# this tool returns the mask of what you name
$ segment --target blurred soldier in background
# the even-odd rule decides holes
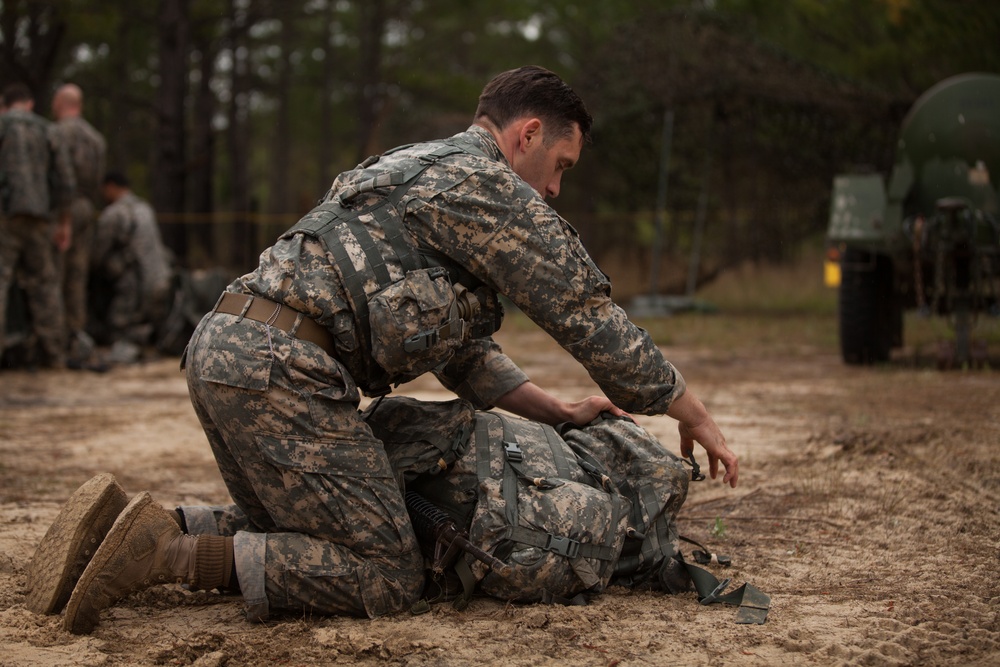
[[[0,351],[3,351],[8,297],[17,269],[21,270],[19,278],[26,294],[36,346],[35,358],[30,361],[41,367],[59,368],[65,366],[65,334],[63,309],[59,278],[52,252],[52,243],[60,251],[66,251],[72,240],[70,209],[75,190],[75,180],[68,154],[60,144],[54,125],[33,112],[35,98],[24,84],[13,84],[4,90],[4,100],[7,110],[0,118]],[[52,213],[58,209],[58,225],[52,229]]]
[[[73,84],[65,84],[56,91],[52,104],[52,111],[58,135],[71,160],[77,187],[76,195],[71,206],[72,226],[72,242],[68,250],[59,256],[57,263],[61,271],[65,322],[68,346],[68,362],[72,365],[80,365],[94,346],[85,332],[87,313],[87,289],[91,249],[97,210],[100,204],[101,180],[105,172],[106,144],[104,137],[82,117],[83,95],[81,89]]]
[[[95,295],[101,303],[97,309],[98,321],[91,323],[99,343],[111,344],[112,348],[109,362],[130,363],[138,360],[143,346],[150,343],[157,326],[162,320],[168,304],[171,274],[166,250],[162,242],[154,211],[148,203],[133,193],[126,177],[118,172],[110,172],[104,177],[101,188],[103,196],[109,204],[98,218],[91,251],[91,270],[94,274],[94,285],[100,286],[100,293]]]

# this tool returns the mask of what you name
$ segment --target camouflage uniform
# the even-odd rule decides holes
[[[219,311],[205,316],[192,338],[186,362],[189,391],[233,499],[247,516],[251,531],[236,534],[236,566],[241,588],[258,616],[270,607],[373,616],[405,608],[421,593],[422,559],[384,448],[357,412],[361,393],[379,393],[387,379],[378,376],[364,322],[355,320],[356,305],[344,279],[348,262],[371,293],[376,279],[362,270],[373,256],[394,257],[392,236],[381,229],[376,216],[363,214],[356,219],[369,230],[374,247],[345,235],[346,261],[310,233],[287,233],[261,255],[259,268],[231,283],[227,291],[263,297],[298,311],[328,330],[337,342],[335,356],[275,326]],[[642,330],[634,326],[610,298],[610,283],[589,258],[574,230],[510,167],[491,134],[476,126],[450,140],[475,149],[443,158],[423,171],[395,206],[413,239],[511,300],[581,362],[613,402],[634,413],[664,413],[684,389],[683,379]],[[528,379],[490,337],[467,340],[435,374],[448,387],[480,408],[487,407]],[[387,192],[364,187],[382,173],[407,171],[442,143],[434,142],[401,149],[337,177],[325,201],[358,191],[351,208],[366,211]],[[386,259],[384,268],[394,280],[404,276],[400,262]],[[232,512],[214,509],[208,519],[222,516],[231,528]],[[408,378],[389,375],[389,384]]]
[[[71,335],[86,328],[87,301],[87,287],[90,259],[90,250],[93,238],[97,210],[101,202],[100,183],[105,171],[106,153],[106,143],[104,137],[89,123],[81,117],[73,117],[60,120],[55,125],[60,141],[67,150],[73,166],[77,189],[71,208],[72,224],[72,242],[70,248],[58,257],[61,271],[66,330]]]
[[[148,203],[129,191],[102,211],[97,223],[91,251],[91,266],[97,280],[108,287],[110,294],[104,325],[111,341],[124,339],[136,344],[144,344],[148,342],[154,324],[162,318],[170,285],[170,268],[154,212]]]
[[[25,289],[32,318],[32,327],[45,364],[59,367],[64,363],[64,335],[62,299],[53,254],[51,215],[55,209],[65,209],[70,205],[75,188],[75,181],[67,153],[59,143],[53,125],[38,115],[28,111],[13,109],[0,116],[0,350],[3,349],[8,295],[18,266],[22,267],[21,282]]]

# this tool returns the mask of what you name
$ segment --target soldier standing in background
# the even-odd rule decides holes
[[[0,351],[3,350],[8,296],[18,265],[23,268],[22,277],[37,345],[36,364],[41,367],[59,368],[65,366],[65,330],[61,292],[52,250],[53,242],[59,251],[66,251],[72,240],[70,209],[75,189],[75,181],[68,155],[60,144],[53,124],[33,112],[35,98],[24,84],[13,84],[4,90],[4,100],[7,110],[0,118]],[[52,230],[52,213],[58,209],[58,225]]]
[[[132,192],[128,179],[120,172],[110,172],[104,177],[101,188],[103,196],[109,204],[98,218],[91,251],[91,268],[98,283],[107,286],[109,300],[103,321],[96,324],[97,329],[104,328],[102,341],[112,344],[111,362],[130,363],[138,360],[141,347],[149,343],[156,328],[165,314],[170,285],[170,267],[154,212],[150,205]]]
[[[69,154],[77,186],[76,196],[71,206],[72,228],[72,242],[66,252],[58,256],[57,264],[61,271],[65,321],[70,365],[79,364],[85,360],[92,345],[85,333],[87,310],[87,291],[91,247],[100,195],[101,180],[105,172],[106,142],[102,135],[82,117],[83,97],[81,89],[73,84],[65,84],[56,91],[52,104],[52,111],[60,141]]]

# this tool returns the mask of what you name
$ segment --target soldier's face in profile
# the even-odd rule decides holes
[[[512,165],[515,172],[545,198],[558,196],[561,186],[561,180],[563,173],[574,166],[579,159],[582,147],[582,134],[578,126],[574,124],[572,133],[551,141],[545,141],[544,128],[523,145],[523,152],[519,154],[519,159]]]

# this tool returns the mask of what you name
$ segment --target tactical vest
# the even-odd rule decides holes
[[[459,347],[470,339],[489,336],[499,328],[503,313],[496,292],[442,254],[420,247],[407,231],[398,207],[411,186],[424,171],[445,157],[465,153],[487,157],[478,147],[466,141],[450,140],[415,158],[414,164],[404,171],[380,171],[373,168],[371,178],[332,194],[281,236],[283,240],[301,232],[317,239],[334,258],[336,269],[347,293],[354,316],[357,340],[370,354],[343,354],[341,359],[367,396],[378,396],[390,392],[390,384],[398,384],[444,366]],[[357,269],[346,247],[349,242],[357,245],[364,253],[364,267]],[[366,206],[356,208],[352,205],[360,195],[385,191],[392,190]],[[357,167],[363,171],[375,166],[382,156],[371,156]],[[402,278],[394,278],[389,269],[393,263],[401,268]],[[379,249],[378,230],[384,239],[388,257]],[[387,155],[408,147],[391,150]]]

